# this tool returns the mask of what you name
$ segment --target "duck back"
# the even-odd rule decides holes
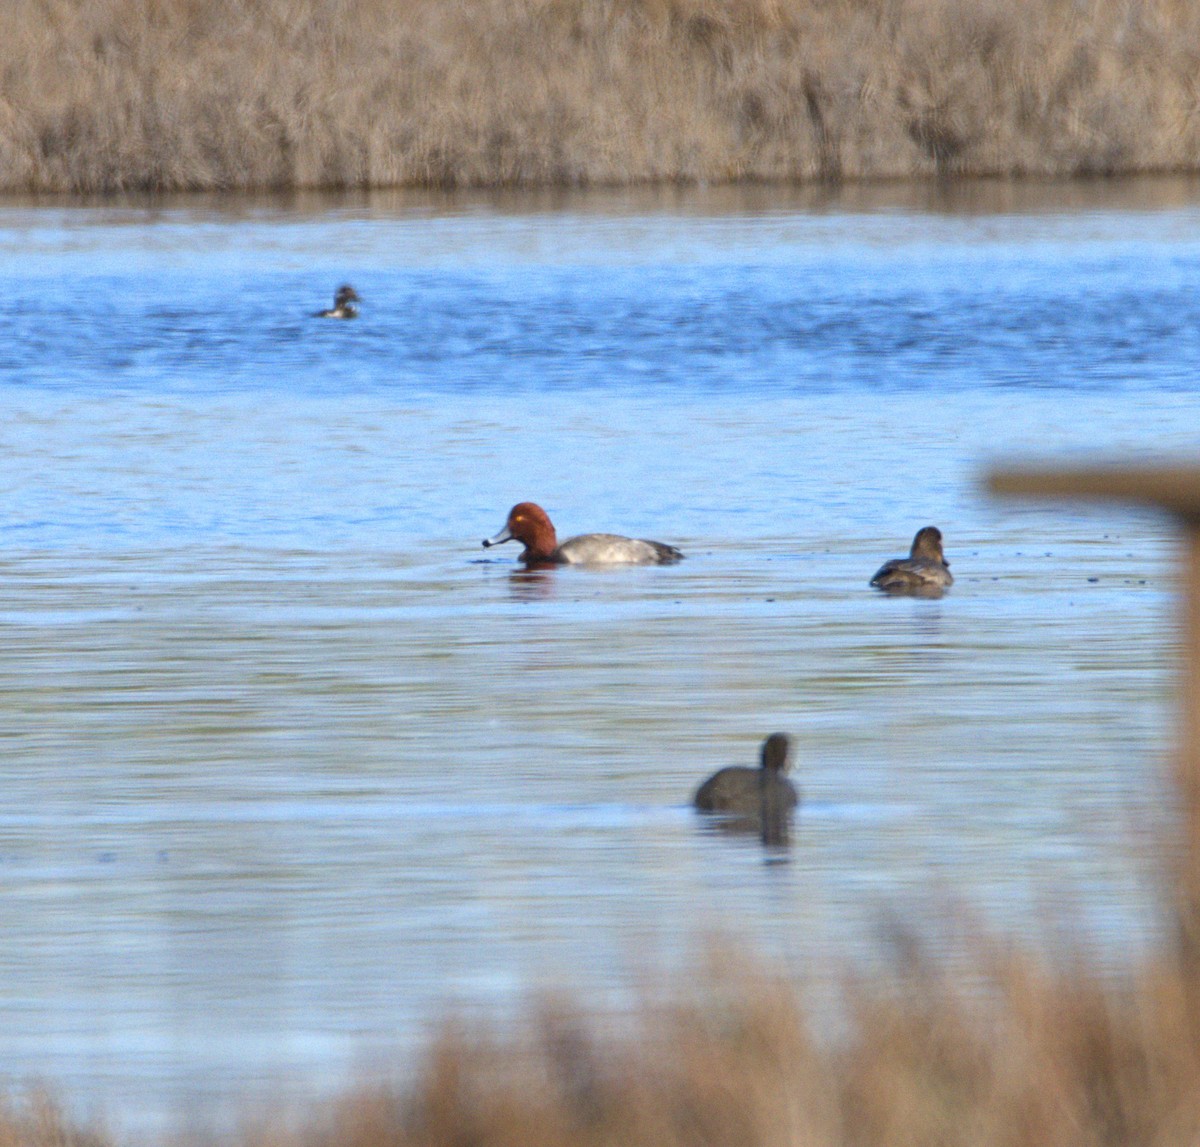
[[[910,590],[945,588],[953,584],[953,578],[949,570],[943,564],[921,559],[894,559],[885,563],[870,580],[870,586],[887,591],[898,592]]]
[[[743,766],[729,766],[719,770],[699,787],[694,797],[694,807],[704,811],[721,812],[756,818],[761,815],[765,796],[773,806],[791,810],[798,804],[799,798],[795,787],[788,778],[762,769]]]
[[[593,533],[570,538],[559,545],[556,551],[556,560],[566,564],[613,564],[617,563],[670,564],[680,561],[684,556],[678,549],[660,542],[636,539],[605,533]]]

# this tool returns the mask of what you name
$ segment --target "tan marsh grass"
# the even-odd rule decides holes
[[[1087,961],[1053,967],[1026,955],[981,944],[969,984],[910,953],[898,957],[892,981],[851,983],[846,990],[846,1027],[839,1039],[814,1038],[811,1013],[797,987],[744,961],[700,974],[675,1003],[647,1003],[628,1024],[604,1024],[573,1005],[549,1003],[531,1009],[522,1030],[504,1032],[448,1021],[420,1059],[411,1083],[365,1087],[319,1109],[279,1111],[252,1131],[218,1140],[233,1147],[920,1147],[1194,1147],[1200,1140],[1200,994],[1196,981],[1178,965],[1157,961],[1122,979],[1098,973]],[[32,1111],[0,1111],[0,1147],[97,1147],[117,1141],[73,1129],[40,1100]]]
[[[1200,5],[1186,0],[394,0],[6,0],[0,57],[0,191],[109,192],[125,190],[581,185],[682,181],[879,179],[947,173],[1039,176],[1195,170],[1200,163]]]

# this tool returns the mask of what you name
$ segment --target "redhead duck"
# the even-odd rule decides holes
[[[504,528],[493,537],[482,542],[485,548],[513,540],[521,541],[526,546],[519,558],[528,564],[548,563],[571,564],[651,563],[666,564],[677,562],[684,556],[678,549],[660,542],[634,539],[612,534],[598,533],[575,536],[558,545],[555,529],[545,511],[533,502],[523,502],[511,508]]]
[[[729,766],[718,770],[699,787],[693,798],[694,805],[699,811],[731,814],[725,825],[738,830],[758,830],[766,844],[782,844],[787,842],[787,820],[799,801],[799,793],[785,774],[789,766],[790,740],[785,733],[773,733],[761,745],[761,767]]]
[[[918,531],[912,544],[909,557],[889,560],[875,573],[869,585],[890,593],[937,593],[953,584],[948,561],[944,558],[941,532],[937,527],[927,526]]]
[[[351,319],[357,317],[358,311],[354,304],[361,301],[353,287],[347,284],[339,287],[335,295],[333,308],[320,311],[315,313],[314,317],[341,319]]]

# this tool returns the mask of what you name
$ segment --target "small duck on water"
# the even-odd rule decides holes
[[[888,593],[936,596],[953,583],[948,561],[944,557],[941,532],[937,527],[927,526],[918,531],[912,544],[909,557],[889,560],[876,572],[869,584]]]
[[[510,511],[501,532],[481,543],[486,548],[517,539],[525,545],[519,559],[529,565],[559,564],[582,565],[622,564],[671,564],[681,560],[683,555],[677,548],[660,542],[603,533],[580,535],[558,544],[555,528],[545,510],[530,501],[516,504]]]
[[[762,744],[760,767],[730,766],[720,769],[703,783],[694,794],[693,803],[699,811],[727,814],[722,826],[737,831],[757,831],[766,845],[786,845],[788,841],[788,821],[800,798],[796,788],[785,775],[790,763],[790,739],[785,733],[773,733]]]
[[[333,308],[316,312],[313,317],[340,319],[352,319],[358,316],[358,309],[354,304],[362,301],[352,286],[346,284],[339,287],[335,295]]]

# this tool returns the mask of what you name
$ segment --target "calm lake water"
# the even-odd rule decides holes
[[[0,204],[0,747],[0,896],[0,1064],[8,1082],[48,1079],[75,1108],[137,1135],[269,1095],[320,1096],[382,1062],[404,1064],[447,1007],[504,1016],[545,985],[615,1008],[646,978],[690,967],[707,936],[725,935],[816,980],[879,959],[883,921],[931,921],[957,903],[1008,936],[1069,935],[1120,965],[1158,937],[1175,640],[1171,524],[1145,512],[989,501],[978,478],[996,459],[1194,456],[1200,444],[1200,184],[1135,182],[1042,188],[888,189],[833,197],[769,190],[549,198],[174,201],[149,205]],[[687,804],[697,782],[721,764],[753,763],[764,735],[791,731],[805,800],[786,862],[699,823]],[[545,505],[563,535],[601,529],[670,541],[689,555],[675,568],[521,572],[515,546],[481,550],[517,500]],[[939,601],[882,598],[866,580],[929,522],[942,528],[957,584]],[[364,298],[356,323],[311,320],[344,280]]]

